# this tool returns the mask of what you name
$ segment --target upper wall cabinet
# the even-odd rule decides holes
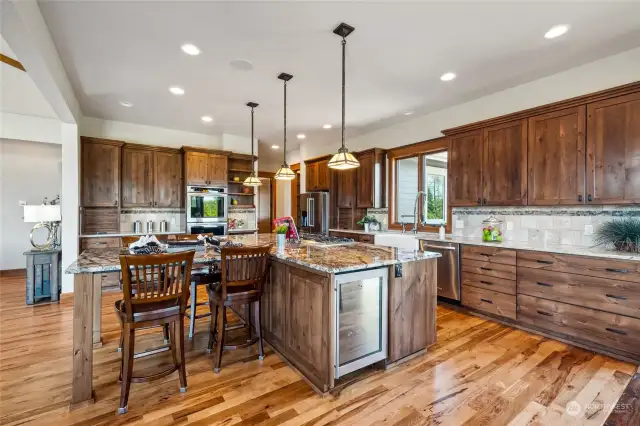
[[[386,177],[385,175],[386,151],[376,148],[365,151],[359,153],[357,157],[361,165],[357,169],[356,204],[357,208],[380,208],[385,206],[385,195]]]
[[[596,204],[615,204],[640,203],[640,93],[633,93],[627,95],[591,103],[587,105],[587,203]]]
[[[335,174],[337,182],[337,208],[355,208],[356,202],[356,185],[357,173],[356,169],[348,169],[346,170],[337,170]]]
[[[483,135],[481,130],[474,131],[451,136],[449,144],[449,162],[448,166],[449,182],[449,204],[452,206],[477,206],[482,204],[482,169],[483,147]]]
[[[182,182],[182,161],[180,152],[176,150],[161,150],[142,146],[126,145],[122,151],[123,166],[122,171],[122,206],[127,207],[140,207],[144,206],[165,207],[181,207],[181,195],[183,191]]]
[[[83,207],[118,207],[120,200],[120,151],[123,143],[114,141],[93,138],[83,137],[81,147],[82,153],[81,176],[81,202]]]
[[[586,110],[585,105],[530,117],[528,121],[528,205],[561,205],[582,204],[586,201],[585,192],[585,122]]]
[[[306,167],[305,186],[305,192],[318,191],[329,191],[329,175],[328,162],[327,158],[322,160],[312,160],[304,163]]]
[[[185,180],[187,185],[220,185],[225,186],[228,182],[228,155],[198,151],[191,151],[186,148],[184,157],[185,171]]]
[[[526,175],[527,155],[527,120],[516,120],[483,129],[483,153],[482,172],[483,188],[482,205],[524,205],[527,201],[527,179]]]

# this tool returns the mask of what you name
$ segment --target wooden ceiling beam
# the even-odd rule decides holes
[[[17,60],[0,53],[0,62],[6,63],[7,64],[22,71],[26,71],[23,65]]]

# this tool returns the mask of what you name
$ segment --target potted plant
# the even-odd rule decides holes
[[[627,252],[640,253],[640,218],[634,217],[623,217],[625,218],[616,219],[603,223],[597,230],[594,235],[593,241],[596,246],[604,246],[608,248]]]
[[[276,234],[276,240],[277,246],[279,250],[284,250],[284,248],[286,240],[286,235],[289,229],[289,225],[279,225],[277,226],[276,226],[274,231]]]
[[[371,225],[377,225],[378,223],[377,219],[373,216],[364,216],[361,220],[356,223],[359,225],[363,225],[364,227],[365,232],[369,232],[371,229]]]

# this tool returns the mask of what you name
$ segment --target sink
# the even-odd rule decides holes
[[[419,250],[419,241],[417,236],[412,234],[386,233],[376,233],[374,237],[374,244],[377,245],[393,247],[404,249],[415,250]]]

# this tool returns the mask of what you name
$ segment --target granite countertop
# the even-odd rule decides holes
[[[338,273],[361,270],[439,257],[439,253],[408,250],[357,243],[318,243],[304,240],[298,243],[287,243],[283,252],[279,252],[275,244],[276,238],[274,234],[254,234],[248,235],[227,236],[228,241],[240,242],[247,246],[257,246],[267,244],[273,244],[271,255],[275,258],[291,263],[328,273]],[[109,272],[120,271],[119,255],[127,250],[122,248],[87,249],[64,272],[71,274]],[[194,257],[194,265],[211,264],[220,261],[220,256],[217,251],[200,246],[196,246],[196,253]],[[169,251],[174,252],[195,249],[193,247],[170,248]]]
[[[80,238],[102,238],[112,237],[135,236],[139,236],[148,235],[149,233],[144,232],[140,233],[127,232],[123,233],[110,233],[90,234],[86,234],[80,235]],[[153,232],[152,235],[170,235],[185,234],[184,230],[180,231],[155,232]]]

